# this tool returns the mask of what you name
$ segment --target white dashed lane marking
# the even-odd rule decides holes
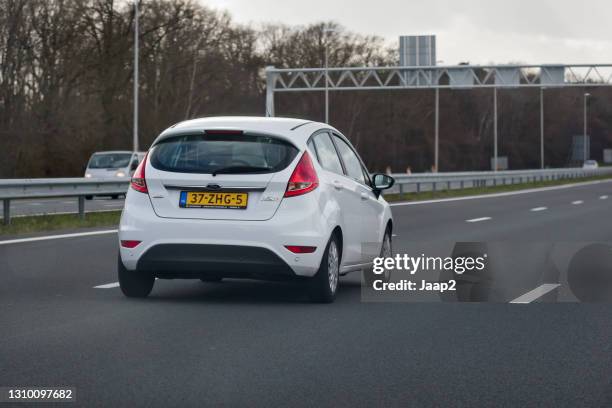
[[[474,223],[486,221],[493,219],[490,217],[481,217],[483,218],[470,219],[466,220],[466,222],[470,223]]]
[[[603,195],[599,197],[601,198],[599,199],[603,200],[607,200],[609,196],[605,195]]]
[[[533,208],[529,211],[534,212],[539,212],[544,211],[548,209],[547,207],[535,207],[537,208]]]
[[[528,304],[541,297],[553,290],[554,290],[560,286],[560,284],[544,284],[540,286],[510,302],[510,303],[515,304]]]
[[[120,282],[114,282],[112,283],[96,286],[93,288],[100,289],[105,289],[116,288],[120,286],[119,283]]]
[[[573,200],[572,205],[580,205],[584,203],[584,201],[580,200],[576,200],[578,201],[574,201]]]

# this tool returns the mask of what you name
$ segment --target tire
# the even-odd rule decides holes
[[[118,259],[118,278],[121,290],[126,297],[135,298],[144,298],[148,296],[152,290],[155,280],[155,278],[153,274],[141,271],[131,271],[126,269],[123,264],[120,257]]]
[[[337,291],[339,279],[339,270],[341,262],[341,249],[338,238],[335,233],[330,239],[327,245],[322,258],[320,267],[315,276],[310,279],[309,286],[309,296],[312,301],[318,303],[332,303],[335,299]]]
[[[363,273],[364,278],[364,282],[367,288],[372,288],[375,281],[379,280],[385,283],[389,282],[391,278],[391,271],[386,271],[381,275],[375,275],[372,269],[366,269]],[[381,246],[380,257],[384,258],[393,256],[392,245],[392,232],[390,228],[391,227],[387,227]]]
[[[92,195],[89,195],[85,196],[85,199],[88,200],[92,200],[93,198],[93,196]]]
[[[219,283],[221,282],[223,278],[218,276],[209,276],[211,277],[206,277],[200,278],[201,281],[205,283]]]

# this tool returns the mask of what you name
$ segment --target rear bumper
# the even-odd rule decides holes
[[[163,278],[197,278],[211,276],[238,278],[273,279],[288,279],[296,276],[290,266],[270,250],[258,247],[249,247],[230,245],[193,244],[159,244],[148,249],[140,258],[137,263],[137,269],[152,272],[157,276]]]
[[[324,250],[335,225],[323,214],[319,205],[302,197],[293,197],[289,209],[283,201],[273,218],[265,221],[243,221],[187,219],[171,219],[158,217],[153,211],[149,196],[129,190],[119,228],[119,240],[136,240],[142,242],[134,248],[119,248],[122,261],[127,270],[146,269],[156,271],[159,277],[197,278],[199,273],[215,272],[225,276],[268,279],[283,276],[313,277],[319,268]],[[284,245],[313,246],[317,248],[313,254],[296,254],[289,251]]]

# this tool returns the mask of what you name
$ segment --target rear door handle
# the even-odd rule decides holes
[[[343,184],[338,180],[334,180],[333,183],[334,188],[337,188],[335,189],[340,190],[344,188]]]
[[[367,193],[363,193],[362,191],[361,195],[361,199],[364,200],[368,200],[369,198],[368,194]]]

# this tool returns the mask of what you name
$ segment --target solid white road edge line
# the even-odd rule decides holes
[[[41,241],[79,237],[92,236],[110,234],[116,233],[118,232],[117,228],[112,230],[93,231],[87,232],[77,233],[57,235],[44,236],[28,238],[10,240],[0,241],[0,245],[16,244],[21,243]]]
[[[541,297],[560,286],[560,284],[544,284],[510,302],[512,304],[528,304]]]
[[[487,221],[493,219],[490,217],[481,217],[483,218],[469,219],[465,221],[469,223],[474,223],[478,222]]]
[[[502,197],[516,195],[535,193],[585,186],[593,185],[612,182],[612,178],[611,180],[600,180],[578,183],[556,186],[537,188],[498,193],[486,194],[472,196],[458,197],[451,198],[408,202],[390,203],[390,206],[406,206],[430,204],[459,201],[481,199]]]
[[[533,208],[529,211],[534,212],[539,212],[544,211],[548,209],[547,207],[535,207],[537,208]]]
[[[120,286],[119,282],[112,282],[114,283],[105,284],[93,287],[96,289],[106,289],[115,288]]]

